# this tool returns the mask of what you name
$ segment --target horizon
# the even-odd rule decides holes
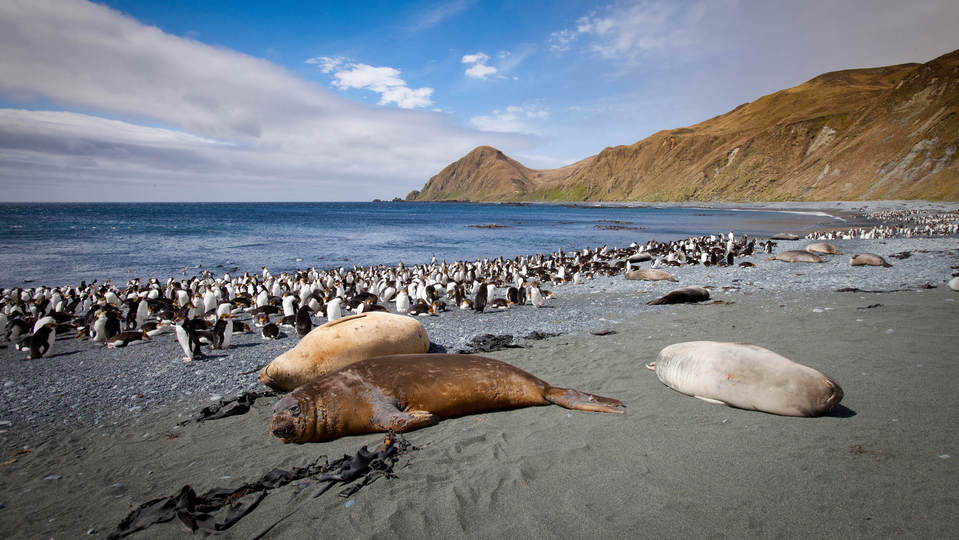
[[[926,62],[959,49],[959,5],[941,0],[913,2],[830,1],[749,3],[736,0],[687,2],[540,2],[521,6],[471,0],[350,5],[297,2],[266,8],[252,2],[187,3],[110,0],[97,4],[79,0],[11,0],[0,5],[0,45],[0,178],[3,203],[222,202],[390,202],[422,188],[433,175],[479,146],[489,145],[533,169],[555,169],[597,154],[605,147],[632,144],[662,130],[691,126],[828,72]]]

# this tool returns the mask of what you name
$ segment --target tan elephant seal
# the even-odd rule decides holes
[[[870,253],[858,253],[853,255],[850,261],[852,266],[872,266],[893,267],[884,258],[878,255]]]
[[[369,312],[336,320],[314,328],[292,349],[280,355],[260,371],[258,378],[263,384],[275,390],[290,391],[319,377],[357,361],[384,355],[427,353],[430,343],[426,330],[420,322],[409,316],[380,312]]]
[[[622,401],[565,388],[554,387],[526,372],[501,361],[473,355],[451,354],[415,354],[373,358],[354,363],[299,388],[277,402],[269,428],[271,433],[286,443],[318,442],[332,440],[343,436],[385,431],[407,432],[434,425],[443,419],[491,411],[556,404],[566,408],[597,412],[624,413]]]
[[[829,243],[825,242],[818,242],[809,245],[805,247],[805,251],[812,253],[818,253],[834,255],[843,255],[836,247]]]
[[[822,259],[818,256],[807,251],[801,250],[788,250],[790,251],[785,251],[765,260],[778,260],[793,263],[823,263]]]
[[[753,344],[701,341],[675,344],[662,349],[656,361],[646,367],[655,370],[659,379],[670,388],[711,403],[787,416],[811,417],[824,415],[834,409],[843,397],[843,391],[833,379],[816,370],[791,361],[776,353]]]
[[[657,305],[683,303],[694,303],[704,301],[709,299],[709,291],[704,288],[696,286],[687,286],[672,291],[662,296],[651,301],[646,305]]]
[[[628,280],[633,280],[656,281],[664,280],[674,282],[679,282],[672,274],[661,270],[653,269],[641,269],[639,270],[632,270],[625,273],[625,278]]]

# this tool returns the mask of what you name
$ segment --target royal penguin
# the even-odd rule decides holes
[[[30,339],[30,353],[27,360],[37,359],[44,357],[48,357],[52,355],[52,350],[56,337],[56,333],[54,327],[48,324],[40,328],[34,333]]]

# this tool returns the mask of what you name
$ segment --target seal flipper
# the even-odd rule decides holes
[[[440,418],[427,411],[418,410],[404,411],[398,408],[396,402],[391,401],[377,404],[373,407],[374,411],[370,423],[379,430],[384,431],[407,432],[439,424]]]
[[[614,399],[590,394],[573,389],[569,389],[556,387],[551,387],[546,390],[544,399],[549,402],[566,408],[593,412],[624,413],[625,406],[621,401]]]
[[[723,401],[715,399],[703,397],[698,395],[694,397],[708,403],[724,406],[731,407],[729,404]]]

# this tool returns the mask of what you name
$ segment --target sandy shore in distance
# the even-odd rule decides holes
[[[601,336],[580,331],[485,355],[510,363],[552,384],[619,399],[627,405],[626,415],[581,412],[550,406],[465,416],[405,435],[417,449],[401,457],[394,478],[381,478],[347,498],[338,497],[341,485],[314,499],[321,485],[310,479],[272,490],[257,508],[221,536],[228,539],[271,538],[757,538],[948,538],[959,529],[959,360],[959,293],[944,285],[959,264],[959,238],[936,240],[937,248],[894,263],[894,269],[870,268],[858,272],[914,272],[918,279],[882,289],[907,289],[895,293],[834,292],[848,268],[848,254],[832,267],[766,263],[741,280],[723,270],[687,269],[703,283],[717,283],[712,295],[728,304],[674,305],[624,318],[619,310],[631,310],[673,285],[627,282],[617,275],[615,286],[565,290],[552,310],[536,310],[536,317],[572,318],[579,306],[594,305],[589,318],[607,310],[618,314],[596,322],[616,332]],[[383,442],[382,435],[353,436],[326,443],[284,445],[266,431],[276,398],[258,400],[249,414],[176,427],[210,397],[199,391],[187,400],[126,414],[118,423],[74,428],[61,419],[34,434],[16,432],[28,447],[5,445],[0,450],[0,530],[5,538],[105,538],[131,510],[150,500],[174,495],[187,483],[199,492],[254,481],[272,469],[302,467],[324,455],[334,459]],[[837,411],[823,418],[793,418],[712,405],[666,388],[646,366],[666,345],[696,340],[751,342],[830,375],[846,394]],[[166,366],[178,355],[176,343],[165,341],[121,354],[155,356]],[[172,521],[131,535],[135,539],[188,538]],[[62,362],[91,361],[96,351],[64,343]],[[247,347],[269,357],[294,345],[294,339]],[[165,367],[164,377],[190,377],[193,372]],[[900,251],[901,243],[879,243],[876,252]],[[430,324],[454,327],[461,321],[452,316]],[[5,349],[0,358],[13,363],[21,355]]]
[[[563,336],[520,349],[489,353],[551,382],[621,399],[629,406],[624,416],[542,407],[459,418],[406,436],[419,449],[402,458],[398,478],[377,480],[347,500],[332,491],[311,500],[318,487],[289,486],[273,491],[258,508],[223,536],[249,539],[294,509],[297,513],[275,527],[268,537],[410,538],[567,537],[743,538],[747,537],[946,538],[959,529],[958,467],[959,404],[956,319],[959,314],[959,294],[942,288],[884,294],[840,293],[741,296],[731,305],[685,305],[616,325],[617,334]],[[323,453],[334,458],[380,441],[378,436],[357,436],[323,444],[285,445],[267,434],[271,405],[263,400],[247,415],[174,429],[176,411],[163,410],[142,416],[139,424],[74,433],[51,438],[2,467],[2,530],[22,538],[74,538],[93,529],[92,537],[104,537],[133,507],[191,484],[199,491],[255,479],[274,467],[304,466]],[[670,343],[701,339],[755,342],[831,375],[844,387],[845,396],[838,414],[818,419],[790,418],[711,405],[667,389],[645,365]],[[136,534],[135,538],[186,537],[170,522]]]

